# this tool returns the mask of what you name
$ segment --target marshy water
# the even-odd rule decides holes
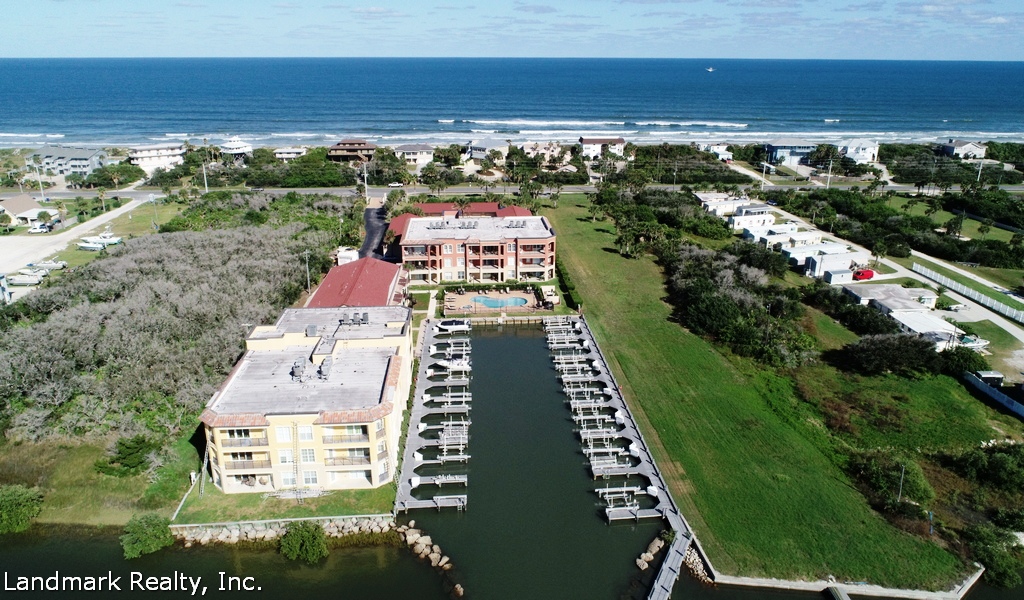
[[[607,525],[594,489],[612,482],[592,481],[539,326],[474,330],[470,460],[461,472],[469,475],[467,512],[416,510],[401,518],[415,520],[444,550],[456,566],[449,575],[466,589],[466,597],[490,600],[537,598],[585,598],[589,600],[645,598],[657,568],[641,573],[633,561],[666,525],[655,520]],[[153,592],[129,589],[131,571],[150,576],[172,576],[176,573],[202,578],[208,595],[254,593],[266,598],[300,597],[309,600],[348,598],[367,600],[402,598],[441,600],[448,597],[441,575],[403,549],[387,548],[336,549],[324,563],[311,567],[285,560],[275,552],[220,546],[169,549],[132,561],[123,561],[115,532],[88,529],[37,527],[27,533],[0,538],[0,570],[7,572],[9,585],[18,576],[50,576],[58,569],[62,575],[93,576],[122,576],[120,597],[151,596]],[[684,575],[674,589],[673,598],[732,600],[774,599],[793,600],[824,597],[814,594],[702,586]],[[259,592],[220,591],[221,571],[227,576],[253,577]],[[999,591],[978,586],[969,600],[1007,600],[1020,597],[1021,590]],[[19,592],[18,597],[108,597],[95,592]],[[190,596],[190,592],[162,592],[170,597]]]

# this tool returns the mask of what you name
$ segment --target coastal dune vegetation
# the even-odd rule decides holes
[[[160,508],[181,497],[189,472],[198,466],[196,448],[188,441],[197,428],[200,410],[242,352],[247,327],[270,322],[300,297],[306,285],[305,252],[309,250],[309,268],[314,278],[330,266],[329,251],[342,243],[358,243],[363,205],[328,196],[288,195],[279,199],[262,195],[216,192],[195,201],[162,228],[160,234],[140,237],[110,248],[92,262],[45,285],[21,301],[0,309],[0,420],[6,444],[0,446],[0,483],[39,485],[45,493],[43,516],[46,520],[111,523],[127,517],[127,510]],[[109,513],[105,505],[115,498],[122,517]]]

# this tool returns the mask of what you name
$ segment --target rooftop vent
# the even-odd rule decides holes
[[[333,361],[332,356],[327,356],[322,362],[318,370],[318,375],[319,379],[323,380],[327,379],[330,373]]]
[[[305,331],[307,337],[316,337],[317,333],[317,326],[313,324],[307,324]]]

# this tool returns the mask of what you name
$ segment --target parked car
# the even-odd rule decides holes
[[[873,270],[869,269],[861,269],[853,272],[853,279],[856,281],[860,281],[869,280],[873,278],[875,274]]]
[[[48,224],[42,223],[37,223],[31,227],[28,231],[29,234],[33,234],[48,233],[52,231],[52,228]]]
[[[401,182],[392,182],[388,184],[388,187],[393,188],[400,188],[404,186],[405,185]]]
[[[264,191],[264,187],[260,186],[254,186],[250,188],[250,191],[255,192],[260,192]]]

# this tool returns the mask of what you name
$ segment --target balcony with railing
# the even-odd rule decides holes
[[[267,469],[271,468],[271,460],[237,460],[235,461],[228,461],[226,464],[226,470],[240,470],[263,469]]]
[[[269,440],[265,437],[251,437],[249,438],[222,438],[218,441],[222,447],[250,447],[269,446]]]
[[[365,456],[330,457],[325,459],[325,466],[364,466],[370,464],[370,456]]]
[[[359,434],[355,435],[327,435],[323,436],[323,444],[336,444],[367,443],[369,442],[369,438],[368,434]]]

